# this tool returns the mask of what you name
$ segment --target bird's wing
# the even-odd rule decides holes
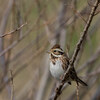
[[[63,64],[62,65],[63,69],[66,71],[68,67],[69,61],[69,59],[67,55],[65,53],[61,58]]]

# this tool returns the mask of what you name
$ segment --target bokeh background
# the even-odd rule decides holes
[[[49,72],[49,61],[47,52],[55,43],[59,43],[63,49],[67,52],[67,50],[70,58],[71,58],[75,49],[77,43],[83,30],[92,8],[94,4],[95,0],[0,0],[0,100],[49,100],[54,90],[56,79],[52,78]],[[88,84],[88,87],[84,87],[80,86],[79,89],[79,96],[80,100],[100,100],[100,16],[99,11],[100,13],[100,7],[98,7],[91,25],[90,25],[87,37],[82,45],[81,51],[80,51],[77,59],[75,63],[75,68],[78,73],[78,76]],[[59,98],[59,100],[76,100],[76,83],[73,81],[71,86],[67,86]],[[2,36],[5,34],[10,34],[8,35]]]

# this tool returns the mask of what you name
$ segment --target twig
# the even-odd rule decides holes
[[[26,21],[26,23],[21,25],[21,26],[16,29],[11,31],[11,32],[3,34],[4,35],[0,35],[0,38],[5,37],[5,36],[10,35],[16,32],[17,31],[18,31],[28,23]]]
[[[35,23],[29,30],[25,32],[25,33],[20,39],[15,41],[9,46],[7,47],[9,48],[4,49],[1,53],[0,51],[0,56],[4,55],[4,54],[14,47],[27,36],[30,34],[33,29],[34,26],[35,28]]]
[[[78,55],[81,48],[81,46],[87,34],[88,28],[89,28],[92,21],[94,15],[99,3],[99,0],[96,0],[94,7],[93,7],[90,15],[86,25],[85,25],[84,29],[82,33],[82,36],[80,38],[78,43],[77,44],[76,48],[72,57],[71,62],[68,66],[69,66],[65,73],[64,72],[64,76],[60,85],[58,85],[60,86],[56,88],[57,92],[56,90],[53,100],[57,100],[57,99],[61,92],[60,92],[65,82],[64,82],[67,76],[68,72],[71,67],[73,67],[75,61]]]
[[[79,88],[77,83],[76,85],[77,89],[76,90],[77,100],[79,100]]]
[[[88,90],[91,88],[91,86],[93,86],[93,84],[91,80],[91,77],[93,81],[93,78],[92,77],[94,77],[94,79],[96,79],[99,78],[99,75],[100,75],[100,64],[98,66],[95,67],[99,68],[88,74],[87,74],[84,76],[85,79],[88,80],[88,85],[89,85]],[[74,100],[74,98],[76,93],[75,91],[70,96],[67,100]],[[84,95],[87,94],[88,91],[85,89],[85,92],[84,89],[82,91],[80,91],[80,98],[82,94]],[[90,80],[90,83],[89,83]],[[95,81],[96,82],[96,80]],[[97,84],[95,83],[95,84]],[[98,75],[98,76],[97,76]],[[80,87],[81,88],[81,87]],[[82,93],[81,93],[82,92]]]
[[[92,9],[91,13],[87,22],[87,23],[84,28],[82,35],[79,40],[79,42],[78,42],[75,50],[71,61],[72,61],[71,64],[72,65],[73,65],[76,59],[79,52],[81,48],[81,46],[83,42],[86,37],[88,30],[92,21],[94,15],[99,3],[99,0],[97,0],[93,8]]]
[[[89,84],[88,91],[87,91],[87,89],[79,87],[83,90],[81,92],[80,90],[80,95],[81,99],[84,95],[88,94],[86,93],[89,92],[89,91],[94,85],[94,83],[95,85],[98,78],[97,77],[93,80],[92,81],[90,79],[86,79],[91,81],[90,82],[87,84]],[[70,95],[70,97],[66,99],[68,100],[74,100],[75,94],[76,96],[76,91],[72,91],[74,92]]]
[[[13,7],[14,0],[9,0],[7,5],[6,6],[4,10],[3,8],[3,14],[0,15],[2,15],[2,19],[0,19],[1,20],[0,23],[0,35],[3,35],[5,32],[7,26],[8,20],[12,10],[12,5]],[[8,58],[4,56],[6,55],[4,55],[0,57],[0,67],[3,73],[3,74],[0,80],[1,80],[1,82],[0,87],[1,85],[1,84],[5,83],[6,79],[8,79],[7,70],[8,66],[7,68],[8,59],[5,58]],[[4,39],[2,38],[0,38],[0,52],[2,52],[4,48]],[[12,90],[11,89],[9,85],[7,85],[7,89],[6,87],[8,94],[9,96],[10,94],[10,92],[8,92]],[[4,78],[4,76],[5,76],[5,77]]]
[[[75,8],[70,5],[64,4],[73,10],[78,16],[79,14],[80,19],[81,18],[86,24],[87,22],[83,17],[80,12],[75,9]]]
[[[96,12],[95,15],[99,14],[100,12],[100,10]]]
[[[12,70],[10,70],[11,78],[11,100],[14,100],[14,88],[13,79],[13,75]]]
[[[70,8],[73,9],[76,14],[79,15],[79,16],[86,24],[87,22],[83,17],[80,12],[75,9],[72,7]]]
[[[21,66],[12,76],[13,78],[20,73],[23,69],[23,68],[28,67],[29,64],[34,61],[33,59],[39,56],[36,56],[40,54],[45,50],[46,46],[47,48],[48,43],[46,42],[45,41],[44,46],[42,46],[39,50],[34,53],[34,55],[32,55],[29,59],[28,57],[29,62],[26,63]],[[0,92],[4,89],[6,85],[10,82],[11,78],[10,78],[8,79],[7,80],[4,84],[3,83],[0,87]]]
[[[4,55],[4,54],[14,47],[21,41],[30,34],[31,34],[31,31],[36,28],[35,27],[37,20],[32,27],[31,25],[31,28],[27,31],[25,33],[20,39],[19,37],[19,40],[14,41],[12,44],[2,51],[0,52],[0,56]],[[41,27],[44,27],[45,25],[46,24],[42,24]],[[49,25],[50,23],[51,22],[46,23]],[[33,30],[36,31],[38,30]],[[37,19],[38,21],[38,18]]]

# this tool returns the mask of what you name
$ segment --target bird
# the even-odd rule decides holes
[[[68,68],[70,66],[68,66],[70,62],[69,63],[70,60],[68,56],[63,50],[60,46],[59,44],[55,44],[48,52],[49,54],[50,66],[49,70],[50,69],[51,74],[56,80],[60,81],[62,79],[63,75]],[[65,79],[66,82],[71,85],[72,80],[73,81],[77,81],[76,82],[79,86],[79,83],[84,86],[86,86],[88,85],[84,82],[78,77],[74,67],[71,67],[68,72],[68,76],[67,79]]]

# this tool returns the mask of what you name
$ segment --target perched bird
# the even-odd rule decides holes
[[[50,50],[49,52],[48,50],[50,61],[50,71],[52,76],[58,80],[62,80],[61,79],[65,71],[67,70],[69,62],[69,59],[67,55],[62,49],[60,46],[60,45],[57,44],[53,46]],[[66,83],[67,81],[71,86],[71,81],[76,81],[76,82],[79,86],[79,83],[83,85],[83,86],[87,86],[87,84],[80,79],[77,75],[76,71],[75,70],[73,66],[71,69],[70,67],[68,74],[68,78],[66,79]]]

